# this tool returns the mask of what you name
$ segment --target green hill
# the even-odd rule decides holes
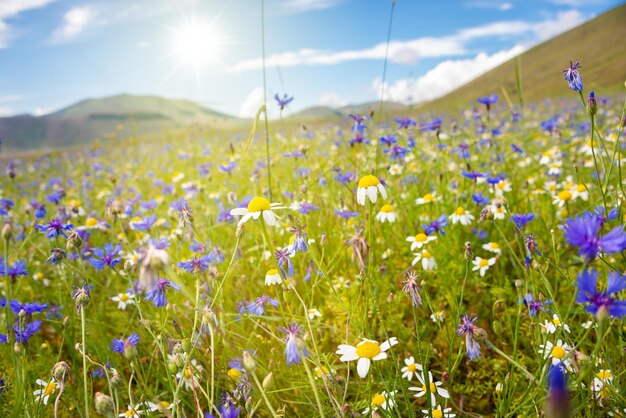
[[[518,103],[518,94],[516,84],[516,63],[519,62],[522,78],[522,89],[523,97],[526,103],[567,94],[567,85],[560,70],[566,68],[571,60],[579,60],[583,65],[581,71],[586,91],[596,90],[615,91],[626,82],[626,4],[623,4],[583,24],[534,47],[446,95],[440,98],[419,106],[420,109],[439,110],[445,108],[456,108],[470,104],[475,104],[478,97],[494,93],[501,94],[503,89],[514,103]]]

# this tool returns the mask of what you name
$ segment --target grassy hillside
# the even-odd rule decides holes
[[[518,59],[521,68],[523,97],[526,102],[538,101],[545,98],[563,96],[564,90],[563,74],[555,68],[565,68],[571,60],[578,60],[583,64],[582,73],[585,91],[598,90],[609,90],[613,91],[622,86],[626,78],[626,3],[571,30],[532,48],[519,56],[497,67],[445,96],[419,107],[438,110],[447,107],[460,107],[476,101],[477,97],[493,93],[501,94],[503,88],[512,100],[518,104],[515,72]]]

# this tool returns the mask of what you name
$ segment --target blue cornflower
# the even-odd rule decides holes
[[[28,272],[26,268],[26,261],[16,261],[10,266],[6,260],[2,260],[3,267],[1,273],[0,271],[0,276],[6,276],[10,278],[13,283],[16,281],[17,277],[22,276],[27,276]]]
[[[45,204],[37,202],[38,201],[33,201],[29,203],[30,208],[34,211],[34,217],[38,219],[42,219],[46,217],[47,212],[45,206]]]
[[[552,133],[556,131],[558,129],[558,125],[559,121],[557,116],[554,116],[553,118],[543,121],[540,123],[540,127],[545,131]]]
[[[434,131],[439,132],[440,128],[441,128],[442,120],[438,118],[434,118],[431,122],[420,124],[420,130],[423,131]]]
[[[468,150],[469,149],[469,145],[465,143],[461,143],[460,145],[453,150],[453,152],[457,152],[459,157],[465,159],[470,158],[470,154]]]
[[[151,245],[156,249],[161,250],[165,250],[165,249],[170,247],[170,243],[167,237],[164,237],[157,240],[153,238],[153,239],[150,240]]]
[[[50,256],[45,260],[46,264],[50,264],[55,265],[60,261],[66,257],[66,252],[60,248],[53,248],[52,247]]]
[[[306,233],[304,229],[306,225],[301,226],[297,224],[290,227],[288,231],[295,234],[293,243],[291,247],[293,254],[299,252],[307,252],[308,238]]]
[[[130,223],[131,227],[136,230],[141,231],[149,231],[156,222],[158,218],[157,217],[156,215],[149,215],[144,217],[139,220],[132,220]]]
[[[297,212],[301,214],[309,214],[310,212],[319,210],[319,207],[310,203],[304,202],[303,202],[299,204],[297,211]]]
[[[422,225],[422,227],[425,231],[427,235],[429,235],[436,232],[444,236],[445,232],[443,228],[448,225],[447,220],[447,216],[443,213],[437,220],[433,221],[428,225]]]
[[[266,295],[262,295],[253,302],[248,303],[246,306],[248,313],[255,315],[263,315],[265,311],[265,305],[269,304],[275,307],[279,306],[279,302],[277,300],[273,299]]]
[[[210,264],[216,262],[218,257],[218,253],[212,252],[211,253],[201,256],[196,255],[190,260],[179,262],[177,263],[177,267],[181,268],[187,272],[190,273],[202,272],[203,273],[207,270]]]
[[[619,215],[619,210],[618,208],[614,208],[609,211],[608,216],[603,215],[605,211],[604,206],[600,205],[599,205],[594,208],[594,212],[598,215],[600,216],[602,224],[604,224],[611,220],[612,220],[616,219]]]
[[[457,335],[461,336],[465,335],[466,339],[466,347],[468,356],[471,361],[480,357],[481,357],[481,352],[480,345],[476,339],[478,333],[485,331],[473,324],[479,318],[475,315],[469,316],[465,314],[462,319],[462,323],[458,325]]]
[[[345,219],[347,219],[359,216],[361,214],[358,212],[354,212],[347,209],[335,209],[335,213],[341,217]]]
[[[46,197],[46,200],[50,203],[57,204],[62,200],[65,195],[64,191],[57,190],[52,193]]]
[[[139,336],[135,332],[125,339],[113,339],[110,349],[116,353],[123,354],[130,358],[136,354],[136,347],[139,341]]]
[[[25,312],[26,316],[30,316],[34,313],[40,312],[44,312],[48,307],[48,303],[41,304],[34,302],[28,302],[23,304],[17,300],[10,300],[10,307],[12,312],[17,315],[23,310]]]
[[[334,178],[337,181],[342,185],[345,185],[354,181],[355,177],[354,173],[350,172],[342,173],[338,170],[337,170]]]
[[[286,250],[278,250],[275,252],[275,256],[281,275],[285,281],[287,280],[287,276],[292,278],[295,273],[293,264],[290,257],[292,251]]]
[[[358,115],[354,114],[349,114],[348,116],[352,119],[354,123],[353,124],[352,131],[354,132],[363,133],[367,127],[364,122],[370,118],[367,116]]]
[[[45,233],[47,238],[55,238],[60,235],[64,236],[66,238],[68,237],[65,232],[73,229],[74,228],[73,224],[67,223],[68,224],[63,223],[60,219],[54,218],[47,224],[41,225],[35,225],[35,228],[41,232]]]
[[[565,367],[561,361],[556,365],[552,365],[548,371],[548,388],[547,411],[548,416],[557,417],[565,417],[570,416],[569,407],[569,397],[567,387],[567,373]]]
[[[461,173],[463,176],[471,180],[475,181],[479,178],[485,177],[488,173],[482,173],[475,171],[470,171],[462,170]]]
[[[379,138],[379,144],[384,145],[390,146],[396,143],[397,143],[397,139],[395,135],[393,134],[385,136]]]
[[[410,152],[410,149],[398,145],[394,145],[389,148],[384,149],[382,153],[389,154],[390,160],[403,160],[407,153]]]
[[[293,323],[287,328],[279,328],[280,331],[286,334],[285,338],[286,344],[285,352],[287,365],[295,365],[299,364],[303,356],[308,358],[309,354],[300,335],[302,332],[302,327],[295,323]]]
[[[403,117],[401,118],[395,118],[395,120],[398,125],[397,129],[407,129],[410,127],[415,127],[416,125],[416,121],[408,117]]]
[[[219,416],[216,416],[208,412],[204,412],[204,418],[238,418],[242,407],[235,407],[235,405],[228,403],[220,406],[219,409]]]
[[[528,293],[523,299],[524,305],[528,307],[530,316],[534,316],[544,309],[544,306],[549,304],[551,302],[543,302],[535,300],[532,294]]]
[[[155,199],[151,199],[140,203],[140,208],[144,211],[151,211],[157,208],[158,204]]]
[[[25,326],[21,327],[17,324],[13,326],[14,334],[15,332],[16,342],[21,343],[27,343],[30,338],[36,333],[40,330],[42,324],[42,320],[36,320],[29,323],[25,324]]]
[[[489,96],[484,96],[477,99],[478,102],[485,105],[488,112],[490,110],[491,106],[492,105],[498,102],[498,96],[495,94],[493,94]]]
[[[577,61],[573,62],[571,60],[569,67],[562,71],[565,79],[568,83],[570,88],[575,91],[582,92],[583,90],[583,85],[582,78],[577,70],[583,66]]]
[[[223,205],[220,201],[219,205],[219,209],[220,211],[218,215],[218,222],[231,222],[235,221],[235,217],[232,215],[230,215],[230,209],[224,209]]]
[[[192,224],[194,219],[192,211],[186,199],[178,199],[171,203],[170,207],[175,210],[179,220],[179,226],[183,227],[189,224]]]
[[[581,215],[568,219],[563,227],[564,231],[564,235],[568,243],[579,248],[579,255],[586,256],[588,260],[594,259],[599,252],[614,253],[619,253],[626,249],[626,235],[623,231],[623,226],[616,227],[603,236],[600,236],[602,220],[599,215],[586,212],[581,216]]]
[[[226,174],[231,174],[235,167],[236,167],[236,163],[232,161],[227,164],[221,164],[219,165],[219,169],[223,172],[228,173]]]
[[[4,198],[0,198],[0,215],[2,216],[6,216],[8,215],[10,210],[14,207],[14,203],[12,200]]]
[[[293,101],[294,97],[290,97],[285,94],[284,93],[283,98],[280,98],[278,94],[275,94],[274,98],[279,106],[281,111],[290,103]]]
[[[368,144],[371,142],[366,138],[359,132],[357,132],[354,138],[349,139],[347,143],[351,146],[354,146],[354,144]]]
[[[585,305],[586,310],[593,314],[597,314],[601,310],[607,312],[612,317],[620,318],[626,316],[626,301],[622,300],[618,300],[610,296],[626,289],[626,276],[616,272],[609,272],[608,277],[608,282],[606,291],[597,291],[597,280],[600,273],[592,269],[580,272],[577,276],[578,284],[577,302]]]
[[[513,214],[512,217],[513,222],[516,224],[517,229],[521,230],[526,225],[535,218],[535,217],[534,213],[530,213],[528,214]]]
[[[116,268],[114,267],[122,261],[121,257],[117,257],[121,251],[122,247],[119,245],[114,246],[110,243],[106,243],[103,249],[97,248],[93,249],[93,253],[95,256],[88,259],[89,263],[98,271],[103,269],[107,266],[113,269]]]
[[[158,307],[162,307],[167,304],[166,293],[167,288],[171,288],[177,291],[179,290],[179,286],[172,282],[162,278],[159,278],[155,284],[154,288],[148,290],[144,299],[144,300],[153,302],[154,306]]]
[[[524,150],[515,144],[511,144],[511,147],[513,151],[520,154],[524,154]]]
[[[480,206],[484,206],[488,204],[490,200],[489,199],[489,198],[485,196],[481,193],[477,193],[472,195],[472,199],[476,204]]]

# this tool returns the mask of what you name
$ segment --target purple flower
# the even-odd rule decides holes
[[[480,329],[480,328],[473,324],[479,318],[475,315],[469,316],[465,314],[462,319],[462,323],[458,325],[457,335],[461,336],[465,335],[466,339],[466,345],[468,357],[472,360],[476,359],[481,357],[481,351],[480,346],[478,342],[475,338]]]
[[[608,283],[606,291],[597,291],[597,281],[599,273],[592,269],[580,272],[577,276],[578,284],[577,302],[585,305],[586,310],[593,314],[597,314],[600,309],[607,311],[610,316],[620,318],[626,316],[626,301],[618,300],[611,296],[625,289],[626,289],[626,275],[622,275],[617,272],[609,272],[608,279]]]
[[[281,99],[278,94],[275,94],[274,98],[279,106],[281,111],[290,103],[293,101],[294,97],[288,97],[285,93]]]
[[[549,304],[549,302],[543,302],[535,300],[532,294],[528,293],[524,298],[523,301],[524,305],[528,307],[530,316],[534,316],[538,313],[543,310],[545,305]]]
[[[516,225],[517,229],[521,229],[531,221],[535,218],[535,217],[534,213],[530,213],[528,214],[513,214],[512,217],[513,221]]]
[[[583,90],[583,85],[582,78],[577,70],[583,66],[577,61],[573,62],[571,60],[569,67],[562,71],[565,79],[568,83],[570,88],[575,91],[582,92]]]
[[[492,96],[487,96],[481,97],[477,99],[478,102],[485,105],[488,112],[490,110],[491,106],[492,105],[498,102],[498,96],[495,94],[490,95]]]
[[[6,260],[1,259],[3,266],[1,273],[0,271],[0,276],[6,276],[10,278],[13,283],[16,281],[17,277],[22,276],[27,276],[28,274],[26,267],[26,261],[16,261],[10,266]]]
[[[190,260],[177,263],[177,267],[181,268],[189,273],[195,273],[199,271],[203,273],[207,270],[210,264],[218,261],[218,255],[215,251],[208,254],[201,256],[196,255]]]
[[[132,354],[135,350],[136,346],[139,341],[139,337],[135,332],[125,339],[113,339],[112,344],[110,348],[114,352],[122,354]]]
[[[304,202],[302,202],[297,210],[300,214],[309,214],[310,212],[319,210],[319,207],[310,203]]]
[[[579,255],[586,256],[588,260],[594,259],[599,252],[612,253],[619,253],[626,249],[626,235],[623,231],[623,226],[616,227],[603,236],[600,236],[602,223],[602,219],[599,215],[586,212],[583,215],[568,219],[563,227],[564,231],[564,235],[568,243],[579,248]]]
[[[389,154],[390,160],[402,160],[410,150],[407,148],[401,146],[395,145],[394,145],[389,148],[384,149],[382,153]]]
[[[221,164],[219,165],[219,169],[223,172],[228,173],[226,174],[231,174],[235,167],[236,167],[236,163],[232,161],[227,164],[228,165]]]
[[[177,291],[179,290],[179,286],[172,282],[162,278],[159,278],[155,285],[152,289],[148,290],[144,299],[144,300],[148,301],[152,301],[154,306],[158,307],[162,307],[167,304],[166,293],[167,288],[171,288]]]
[[[97,248],[93,249],[93,253],[95,256],[88,259],[89,263],[98,271],[103,269],[107,266],[113,269],[115,268],[115,266],[121,262],[121,257],[117,257],[122,249],[120,245],[113,246],[111,243],[106,243],[103,249]]]
[[[302,327],[295,323],[293,323],[287,328],[279,328],[281,332],[285,333],[286,346],[285,351],[287,365],[296,365],[300,363],[302,356],[306,357],[310,356],[300,335],[302,331]]]
[[[438,118],[434,118],[431,122],[424,123],[420,125],[420,130],[423,131],[434,131],[439,132],[440,128],[441,128],[442,120]]]
[[[34,313],[41,312],[45,311],[48,307],[48,304],[40,304],[36,302],[25,303],[23,304],[16,300],[10,300],[10,307],[12,312],[17,315],[23,310],[25,312],[26,316],[30,316]]]
[[[345,219],[347,219],[359,216],[361,214],[358,212],[353,212],[347,209],[335,209],[335,213],[341,217]]]
[[[354,121],[352,129],[353,132],[357,132],[361,134],[364,132],[367,127],[364,122],[369,119],[368,116],[365,116],[353,114],[349,114],[348,116]]]
[[[416,121],[408,117],[403,117],[401,118],[396,118],[395,120],[398,125],[397,129],[407,129],[410,127],[415,127],[416,125]]]
[[[431,222],[430,225],[422,225],[423,228],[428,235],[429,235],[435,232],[439,233],[443,236],[446,234],[443,228],[448,225],[447,221],[447,217],[445,214],[440,216],[437,220]]]
[[[385,145],[390,146],[396,143],[397,143],[397,139],[395,135],[393,134],[391,134],[391,135],[380,137],[379,142],[381,145]]]
[[[275,252],[275,256],[281,275],[285,281],[287,280],[287,276],[292,278],[295,273],[293,264],[290,258],[291,251],[287,250],[278,250]]]
[[[14,202],[11,200],[4,198],[0,198],[0,215],[2,216],[6,216],[8,215],[10,210],[14,207]]]
[[[157,216],[153,215],[148,215],[143,218],[139,221],[135,222],[131,220],[131,225],[135,230],[142,231],[149,231],[156,222],[157,220]]]
[[[248,313],[255,315],[263,315],[265,311],[265,305],[269,304],[275,307],[279,306],[279,302],[277,300],[273,299],[266,295],[262,295],[253,302],[248,303],[246,307]]]
[[[54,217],[48,224],[42,225],[35,225],[35,228],[41,232],[45,233],[47,238],[51,239],[61,235],[67,238],[65,231],[71,230],[75,227],[71,224],[65,224],[60,220]]]
[[[14,334],[15,332],[16,342],[22,343],[26,343],[32,336],[40,330],[42,324],[42,320],[36,320],[26,324],[25,326],[21,327],[17,324],[13,326]]]

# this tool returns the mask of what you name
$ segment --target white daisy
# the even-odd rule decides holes
[[[489,242],[483,245],[482,244],[482,248],[487,251],[491,252],[495,254],[501,254],[501,249],[498,243],[494,242]]]
[[[487,259],[484,259],[480,257],[476,256],[474,260],[473,261],[474,266],[471,271],[480,271],[480,276],[483,277],[485,276],[485,273],[489,268],[490,267],[494,265],[496,261],[495,257]]]
[[[432,374],[429,370],[428,375],[429,386],[431,401],[431,405],[435,405],[436,399],[436,394],[444,398],[449,398],[449,392],[441,387],[444,384],[441,382],[435,382],[433,378]],[[427,388],[425,384],[425,379],[423,372],[416,375],[418,379],[422,385],[421,387],[409,387],[408,390],[416,392],[415,397],[421,397],[427,395]]]
[[[439,200],[442,198],[437,196],[436,197],[436,193],[428,193],[421,197],[416,199],[415,202],[416,205],[421,205],[434,202]]]
[[[506,210],[504,206],[502,205],[497,205],[494,204],[490,205],[489,209],[493,215],[495,221],[496,220],[501,220],[505,219]]]
[[[110,298],[112,301],[117,302],[117,305],[118,309],[122,310],[126,310],[127,305],[135,303],[134,298],[135,294],[128,292],[119,293],[119,294]]]
[[[271,226],[274,226],[278,224],[278,216],[272,211],[275,209],[285,209],[278,203],[271,203],[266,199],[262,197],[254,197],[248,204],[247,208],[235,208],[230,211],[230,215],[235,216],[242,216],[238,223],[240,225],[251,219],[257,220],[262,215],[265,223]]]
[[[452,409],[451,408],[447,408],[443,409],[440,405],[436,405],[438,406],[432,408],[430,412],[431,413],[433,418],[451,418],[456,417],[456,414],[451,413]],[[429,411],[427,410],[421,410],[425,415],[425,417],[430,417]]]
[[[386,222],[393,223],[396,221],[397,216],[393,206],[389,205],[390,204],[386,204],[384,205],[383,205],[379,212],[375,217],[376,220],[382,223]]]
[[[395,407],[396,403],[395,404],[394,396],[397,391],[388,392],[384,391],[378,393],[373,396],[371,402],[371,406],[365,409],[362,413],[363,415],[367,415],[376,411],[380,408],[385,411]]]
[[[134,407],[133,405],[128,405],[126,411],[118,415],[119,417],[130,418],[141,418],[141,414],[145,412],[143,408],[147,406],[150,408],[150,406],[143,402],[139,402],[141,403],[137,403]]]
[[[310,308],[307,313],[309,320],[312,320],[317,317],[319,318],[323,316],[322,315],[318,309],[314,308]]]
[[[35,396],[37,401],[41,402],[45,405],[47,405],[50,397],[56,390],[59,384],[53,379],[48,382],[44,381],[40,379],[36,379],[36,384],[43,387],[42,389],[38,389],[33,392],[33,396]]]
[[[421,249],[425,245],[437,239],[437,236],[429,236],[423,233],[419,233],[416,235],[407,237],[406,240],[407,242],[411,242],[411,251],[415,251],[417,249]]]
[[[407,379],[407,380],[411,381],[414,375],[416,376],[418,375],[417,370],[422,371],[423,369],[422,365],[415,363],[414,357],[412,355],[411,357],[404,359],[405,365],[401,370],[403,374],[402,373],[402,377]]]
[[[563,362],[567,368],[569,362],[567,358],[572,349],[569,345],[566,344],[560,339],[554,344],[548,340],[544,345],[540,345],[540,350],[538,350],[539,353],[544,355],[544,359],[551,358],[552,364],[556,365]]]
[[[365,205],[366,197],[374,204],[377,200],[378,191],[380,193],[383,199],[387,199],[387,193],[384,186],[383,186],[378,178],[372,175],[365,175],[360,179],[358,183],[357,194],[357,202],[361,205]]]
[[[564,329],[568,333],[572,332],[567,324],[563,324],[559,318],[557,314],[553,314],[553,318],[552,321],[545,320],[544,324],[541,324],[542,332],[550,334],[554,334],[558,328]]]
[[[564,207],[564,205],[572,199],[573,195],[569,190],[564,190],[560,192],[553,196],[553,204],[557,205],[559,207]]]
[[[367,377],[372,360],[377,361],[382,360],[387,358],[387,350],[398,343],[397,338],[393,337],[379,345],[378,341],[364,339],[356,346],[352,346],[344,344],[338,346],[337,354],[341,355],[340,361],[351,361],[358,360],[357,365],[357,372],[360,377],[363,378]]]
[[[474,217],[471,213],[466,211],[463,207],[457,207],[453,213],[449,217],[453,224],[460,223],[465,226],[470,225],[474,218]]]
[[[265,284],[266,286],[270,286],[280,284],[282,283],[282,278],[278,270],[276,269],[271,269],[267,271],[265,278]]]
[[[419,253],[415,253],[414,256],[415,256],[412,262],[413,266],[421,261],[422,267],[425,270],[434,270],[437,266],[435,259],[430,252],[424,249]]]
[[[571,187],[570,190],[572,194],[572,199],[576,199],[579,198],[584,201],[586,201],[589,199],[589,195],[587,190],[585,186],[582,184],[576,184]]]

